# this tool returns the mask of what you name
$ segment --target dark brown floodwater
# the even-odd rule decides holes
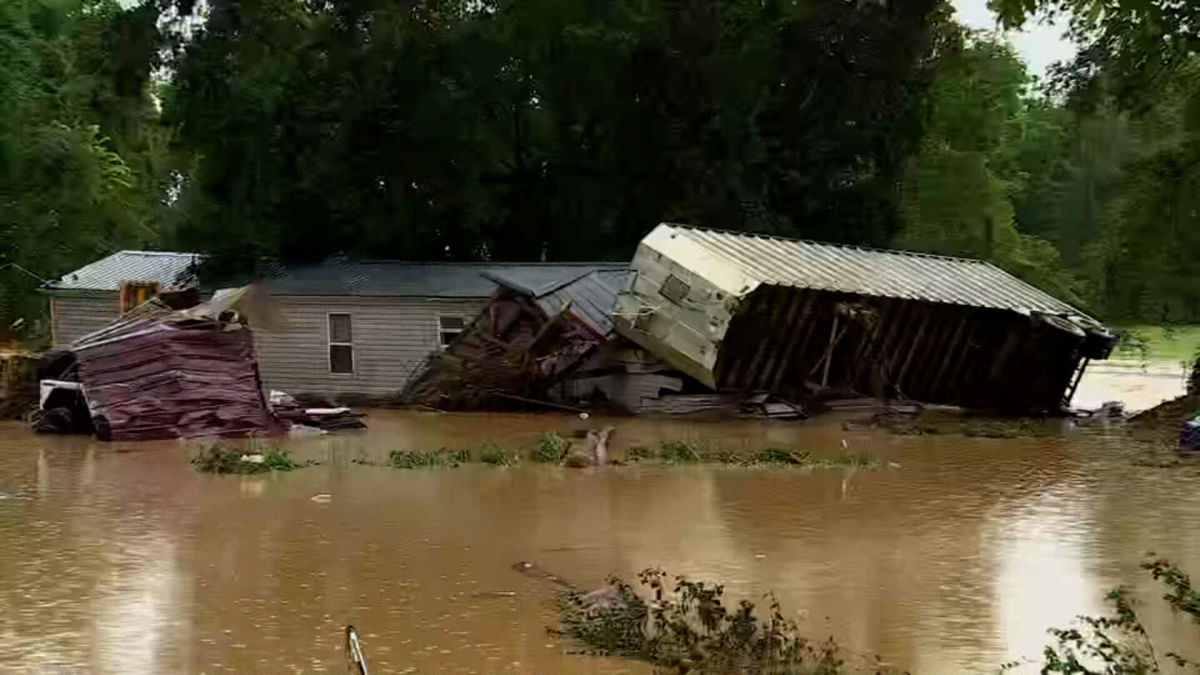
[[[370,431],[287,442],[295,455],[325,464],[289,474],[237,477],[198,475],[187,463],[189,446],[179,443],[103,444],[84,438],[33,437],[19,423],[0,426],[0,670],[78,670],[119,673],[344,671],[340,629],[349,621],[360,627],[373,669],[379,672],[643,672],[639,664],[574,655],[544,628],[554,623],[553,587],[509,568],[516,560],[530,560],[580,585],[599,585],[610,572],[629,577],[648,565],[724,582],[734,597],[756,597],[772,589],[813,637],[835,636],[844,644],[919,673],[992,672],[1002,661],[1038,656],[1047,628],[1101,609],[1104,591],[1121,583],[1136,587],[1150,628],[1164,644],[1197,652],[1192,626],[1162,610],[1137,563],[1152,549],[1200,575],[1200,467],[1155,469],[1132,466],[1136,450],[1119,435],[1079,434],[1046,440],[994,440],[947,436],[901,437],[842,430],[836,419],[786,424],[618,420],[617,446],[652,445],[662,438],[694,438],[748,448],[787,446],[835,455],[841,446],[876,451],[891,467],[875,471],[813,471],[691,467],[623,467],[583,471],[536,466],[406,471],[351,463],[357,457],[383,458],[390,449],[473,445],[487,440],[525,448],[543,429],[576,429],[584,422],[561,416],[469,415],[373,413]]]

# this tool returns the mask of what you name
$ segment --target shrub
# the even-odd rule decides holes
[[[510,453],[498,445],[489,443],[484,445],[479,451],[478,455],[480,463],[496,466],[512,466],[518,463],[518,457],[514,454]]]
[[[565,457],[568,443],[557,433],[549,430],[541,435],[530,454],[530,459],[535,462],[544,463],[558,463]]]
[[[651,597],[643,599],[632,587],[613,577],[607,589],[586,593],[575,590],[560,593],[559,604],[562,617],[563,634],[601,652],[646,660],[660,668],[676,672],[747,672],[836,673],[841,671],[840,649],[832,640],[816,644],[798,635],[796,623],[785,617],[777,601],[770,595],[767,617],[759,619],[754,603],[743,601],[734,609],[724,606],[723,586],[676,577],[672,585],[664,571],[649,568],[638,575],[641,584]]]

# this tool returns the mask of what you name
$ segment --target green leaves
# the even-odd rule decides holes
[[[147,13],[142,9],[124,11],[114,2],[88,1],[47,2],[6,3],[0,10],[0,261],[11,261],[51,277],[81,266],[116,248],[139,246],[158,237],[151,215],[159,205],[163,144],[157,142],[152,100],[146,87],[154,58],[146,28]],[[6,326],[24,316],[26,337],[45,335],[44,298],[33,293],[37,280],[9,271],[0,274],[0,325]]]
[[[832,0],[791,3],[758,0],[606,3],[548,1],[418,4],[400,10],[391,2],[360,0],[321,6],[290,0],[217,0],[204,32],[182,53],[168,115],[180,124],[182,143],[199,158],[181,203],[205,205],[181,216],[178,246],[209,250],[234,249],[294,259],[323,257],[336,250],[375,257],[533,259],[625,258],[649,227],[664,219],[853,241],[885,242],[896,225],[894,183],[921,130],[920,109],[934,43],[937,0],[920,0],[894,12]]]

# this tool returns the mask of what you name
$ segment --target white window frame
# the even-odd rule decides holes
[[[326,317],[326,340],[327,372],[333,375],[351,375],[356,373],[357,362],[353,340],[354,338],[354,321],[352,312],[338,311],[336,312],[327,312]],[[351,332],[351,342],[336,342],[332,341],[332,316],[349,316]],[[337,372],[333,370],[332,357],[332,346],[344,346],[350,348],[350,363],[351,367],[349,372]]]
[[[444,333],[454,333],[456,337],[466,331],[469,321],[460,315],[450,314],[440,314],[436,316],[435,324],[436,328],[435,339],[435,343],[440,351],[448,350],[449,344],[442,344],[442,337]],[[462,323],[462,328],[454,329],[443,329],[442,322],[443,318],[459,319]]]

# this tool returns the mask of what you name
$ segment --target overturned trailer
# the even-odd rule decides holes
[[[1108,358],[1115,340],[1113,334],[1084,313],[984,261],[925,254],[865,248],[662,224],[641,241],[633,261],[634,279],[618,300],[616,328],[620,334],[667,360],[676,368],[717,391],[767,391],[790,397],[833,391],[946,404],[1025,411],[1051,411],[1068,403],[1089,360]]]

